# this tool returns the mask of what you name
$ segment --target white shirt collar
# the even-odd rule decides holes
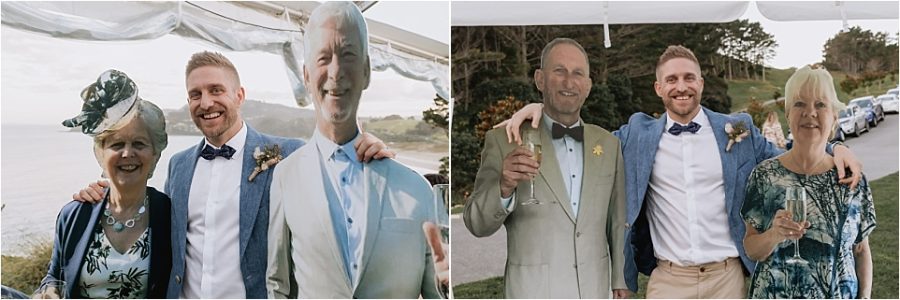
[[[700,130],[703,130],[705,128],[711,128],[708,117],[704,111],[701,106],[701,108],[698,113],[691,121],[696,123],[700,125]],[[666,113],[666,124],[664,130],[668,130],[673,125],[678,122],[674,121],[668,113]],[[685,126],[689,124],[680,124]]]
[[[224,144],[234,148],[236,153],[240,152],[243,148],[245,144],[247,135],[247,127],[246,122],[242,121],[242,125],[240,130],[228,141]],[[208,139],[204,138],[205,144],[216,149],[221,148],[209,143]]]

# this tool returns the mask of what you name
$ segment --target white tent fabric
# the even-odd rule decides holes
[[[468,2],[452,2],[451,9],[451,25],[456,26],[493,26],[516,25],[548,25],[559,24],[578,25],[601,24],[630,24],[653,23],[730,22],[740,17],[748,7],[749,2],[673,1],[654,1],[650,2],[634,1],[551,1],[517,2],[498,1]]]
[[[750,1],[629,1],[592,1],[588,2],[570,1],[550,1],[518,2],[500,1],[466,2],[452,2],[451,9],[451,26],[516,26],[539,25],[581,25],[604,24],[605,47],[610,47],[608,24],[703,23],[724,23],[734,21],[741,17],[751,3]],[[844,28],[848,28],[847,19],[898,19],[898,1],[790,1],[786,2],[760,1],[755,3],[761,14],[775,21],[844,20]]]
[[[757,6],[761,14],[767,18],[776,21],[797,21],[802,20],[806,21],[817,20],[863,20],[886,19],[898,19],[900,4],[898,1],[782,1],[776,2],[774,1],[768,2],[757,2]]]
[[[258,50],[282,56],[296,102],[301,106],[307,106],[309,102],[302,78],[303,42],[302,26],[286,12],[280,18],[262,9],[255,9],[247,3],[233,2],[5,2],[0,3],[2,24],[18,29],[46,34],[54,37],[98,41],[120,41],[154,39],[171,33],[181,36],[205,41],[227,50],[240,51]],[[440,97],[449,99],[448,45],[373,20],[369,20],[370,24],[370,53],[373,69],[380,72],[389,68],[408,78],[430,82]],[[303,4],[315,8],[316,2],[308,2]],[[391,47],[392,43],[400,46],[398,50]],[[276,4],[259,7],[277,7]]]
[[[537,1],[533,2],[497,1],[471,2],[462,1],[451,3],[451,26],[555,25],[573,24],[644,24],[667,23],[718,23],[734,21],[744,14],[751,1],[591,1],[587,2],[573,1]],[[762,14],[775,21],[834,20],[848,19],[898,19],[898,1],[759,1],[755,3]]]

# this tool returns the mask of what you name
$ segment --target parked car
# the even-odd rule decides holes
[[[885,114],[883,106],[881,99],[876,98],[878,97],[871,96],[873,104],[875,109],[876,115],[877,116],[879,117],[878,121],[881,122],[884,120],[884,116]]]
[[[874,97],[870,96],[865,97],[857,98],[850,101],[849,104],[858,106],[867,112],[866,118],[867,122],[873,127],[877,127],[879,121],[883,119],[883,109],[880,105],[876,106],[874,102]]]
[[[897,95],[893,94],[884,94],[875,98],[881,102],[882,106],[885,113],[891,112],[896,113],[900,113],[900,100]]]
[[[894,88],[887,91],[886,94],[891,94],[895,96],[896,97],[900,98],[900,87],[896,88]]]
[[[840,131],[847,135],[859,136],[864,131],[868,131],[869,127],[865,115],[866,114],[860,107],[853,105],[847,107],[844,109],[839,111],[839,123]]]

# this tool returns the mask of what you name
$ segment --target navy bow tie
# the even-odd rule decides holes
[[[583,126],[579,126],[567,128],[558,123],[553,123],[551,132],[553,139],[558,139],[562,138],[566,135],[568,135],[574,139],[579,142],[583,141]]]
[[[217,156],[223,157],[230,160],[236,151],[235,149],[227,145],[223,145],[220,149],[216,149],[211,146],[207,144],[200,153],[201,157],[207,160],[213,160]]]
[[[695,122],[691,122],[691,123],[685,126],[679,125],[681,124],[676,123],[668,129],[668,132],[672,134],[677,136],[686,131],[688,132],[695,133],[701,128],[701,125]]]

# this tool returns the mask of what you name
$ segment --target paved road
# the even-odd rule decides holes
[[[506,235],[505,228],[501,228],[498,232],[487,238],[477,238],[472,236],[466,228],[460,215],[454,215],[452,221],[452,279],[454,285],[470,282],[503,275],[506,256]],[[894,113],[886,116],[884,121],[860,137],[848,138],[846,143],[862,162],[868,179],[873,180],[898,171],[899,156],[900,150],[900,117]]]
[[[452,216],[451,224],[452,228],[451,240],[452,250],[452,259],[451,276],[453,285],[457,285],[503,275],[506,258],[506,232],[504,226],[494,234],[488,237],[478,238],[472,235],[465,226],[460,214]]]
[[[900,117],[896,114],[890,114],[885,116],[884,121],[880,122],[877,127],[871,128],[869,132],[864,133],[859,137],[848,137],[846,143],[854,153],[863,163],[864,173],[869,180],[873,180],[898,171],[900,148]]]

